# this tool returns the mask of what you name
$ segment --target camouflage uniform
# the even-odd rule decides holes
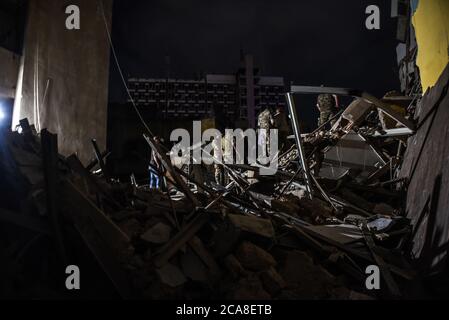
[[[223,167],[221,164],[215,163],[214,166],[214,173],[215,183],[219,185],[223,185],[224,181],[223,174],[224,176],[224,172]]]
[[[262,132],[263,131],[259,132],[258,140],[259,147],[262,147],[264,150],[264,155],[268,155],[270,151],[270,138],[269,134],[273,124],[274,124],[274,120],[271,111],[267,108],[259,114],[258,119],[258,125],[259,129],[263,129],[266,131]]]
[[[334,116],[335,108],[335,101],[334,97],[330,94],[320,94],[317,99],[317,106],[320,112],[320,116],[318,122],[318,126],[320,126],[327,122],[328,120]]]
[[[282,107],[278,107],[273,117],[274,129],[278,129],[279,145],[281,149],[288,143],[287,139],[289,132],[290,129],[286,114]]]
[[[225,184],[224,183],[224,169],[222,164],[220,163],[214,162],[214,176],[216,184],[221,185]],[[216,141],[215,138],[213,142],[212,142],[214,149],[214,156],[216,155],[217,156],[219,161],[225,161],[222,157],[222,152],[220,155],[216,154],[215,154],[216,150],[220,150],[217,148],[223,148],[223,144],[220,145],[220,141]]]

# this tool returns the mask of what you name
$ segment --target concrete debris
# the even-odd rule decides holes
[[[267,252],[259,247],[249,242],[243,242],[239,247],[236,252],[236,257],[242,265],[244,267],[250,270],[255,271],[263,271],[272,267],[272,266],[276,266],[276,262],[272,255]]]
[[[270,268],[270,269],[263,271],[260,275],[263,285],[267,292],[271,294],[272,296],[276,296],[280,291],[286,287],[286,284],[284,280],[281,275],[277,272],[275,268]]]
[[[391,282],[404,283],[415,278],[405,254],[406,240],[411,231],[408,221],[402,217],[399,181],[391,181],[390,166],[395,170],[401,161],[379,163],[377,167],[360,167],[358,159],[341,165],[326,158],[326,153],[343,140],[343,148],[350,148],[362,143],[380,158],[391,155],[394,149],[381,138],[371,138],[377,129],[366,119],[374,115],[369,111],[377,104],[372,102],[363,110],[348,110],[329,131],[323,128],[302,138],[305,163],[300,166],[297,146],[288,143],[279,158],[280,168],[271,179],[254,174],[259,168],[248,165],[228,165],[224,181],[230,181],[227,186],[221,186],[200,167],[192,170],[204,177],[200,181],[171,163],[161,143],[152,137],[145,137],[159,163],[157,170],[163,179],[158,190],[145,185],[139,186],[134,176],[126,183],[114,178],[102,158],[110,152],[101,153],[98,145],[94,144],[95,162],[85,167],[75,155],[66,158],[58,154],[54,144],[45,143],[30,129],[5,135],[6,147],[2,149],[1,171],[10,201],[4,203],[0,213],[0,225],[14,226],[16,232],[4,232],[13,244],[17,237],[31,241],[36,234],[45,237],[53,244],[51,250],[44,244],[22,253],[32,259],[35,255],[52,256],[46,263],[54,261],[96,265],[95,277],[103,279],[105,292],[113,292],[124,298],[179,299],[189,298],[269,299],[363,299],[366,295],[384,297],[389,295],[388,289],[365,293],[363,277],[366,266],[381,261]],[[48,287],[52,281],[37,275],[32,286]],[[343,138],[353,131],[357,136],[356,142],[347,143]],[[26,283],[17,282],[16,291],[25,289]],[[18,206],[19,199],[27,199],[28,206]],[[55,140],[56,136],[47,132],[43,135]],[[389,218],[388,228],[379,227]],[[307,182],[304,171],[309,169]],[[66,290],[55,286],[52,290]]]
[[[157,269],[156,268],[156,273],[159,275],[161,282],[172,287],[176,287],[180,286],[185,283],[187,279],[181,270],[176,266],[172,264],[168,263],[166,265],[161,268]]]
[[[205,283],[209,279],[208,270],[206,266],[196,254],[192,250],[188,249],[185,254],[181,254],[180,262],[182,269],[185,275],[189,278],[194,281],[203,282]]]
[[[124,221],[118,224],[119,226],[122,230],[129,238],[133,238],[139,235],[142,231],[142,227],[138,220],[134,219],[135,218],[131,218],[129,219]]]
[[[258,276],[253,274],[245,278],[243,278],[237,283],[236,288],[229,298],[233,300],[267,300],[271,299],[270,294],[266,292]]]
[[[227,256],[224,260],[225,267],[228,269],[231,274],[232,277],[237,279],[242,276],[244,277],[248,275],[247,271],[245,270],[239,261],[233,254]]]
[[[263,219],[252,216],[246,216],[230,214],[228,215],[230,220],[235,226],[244,231],[250,232],[259,235],[263,237],[272,238],[275,236],[275,233],[272,225],[270,221],[266,219]]]
[[[149,243],[158,244],[163,244],[169,241],[172,228],[166,224],[159,222],[154,226],[152,227],[143,234],[141,235],[141,239]]]
[[[306,253],[298,251],[294,251],[287,254],[287,257],[280,269],[280,273],[287,285],[287,288],[294,292],[303,299],[323,299],[328,298],[329,290],[338,284],[337,279],[320,266],[315,265],[313,261]]]

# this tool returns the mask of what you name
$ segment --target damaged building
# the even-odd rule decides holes
[[[364,89],[296,83],[286,86],[283,78],[261,77],[249,72],[259,82],[249,81],[243,69],[236,77],[209,75],[203,80],[182,82],[169,79],[126,80],[121,70],[111,35],[114,20],[112,0],[73,1],[83,12],[82,29],[68,32],[64,27],[67,16],[64,6],[55,0],[4,1],[0,5],[2,30],[12,30],[5,39],[0,38],[0,94],[6,126],[1,125],[0,144],[1,205],[0,210],[0,298],[81,299],[274,300],[361,300],[445,298],[448,294],[449,180],[449,99],[446,92],[449,84],[449,3],[443,0],[392,1],[392,15],[397,25],[397,65],[400,88],[378,96]],[[233,117],[244,110],[246,127],[262,129],[263,121],[257,124],[256,113],[271,103],[256,104],[255,90],[264,86],[277,110],[271,125],[283,132],[275,158],[278,167],[274,175],[260,175],[261,162],[203,164],[173,161],[173,153],[163,129],[172,125],[176,117],[164,120],[167,98],[155,100],[150,94],[165,94],[161,85],[183,85],[195,95],[195,86],[207,89],[207,79],[216,81],[232,94]],[[340,108],[313,130],[305,130],[298,97],[326,95],[342,102]],[[117,67],[128,93],[127,115],[108,110],[108,86],[110,65]],[[127,162],[118,166],[120,147],[110,137],[129,134],[124,123],[135,121],[129,131],[139,138],[137,145],[129,144],[125,153],[141,158],[140,172]],[[205,121],[201,132],[231,124],[207,111],[221,106],[196,103],[188,104]],[[81,273],[83,290],[66,290],[67,266],[75,266]],[[370,272],[379,272],[379,283],[369,283]],[[201,144],[188,148],[188,155],[206,147]],[[285,124],[277,125],[276,117],[285,112]],[[157,113],[157,124],[151,125]],[[15,21],[5,19],[14,15]]]

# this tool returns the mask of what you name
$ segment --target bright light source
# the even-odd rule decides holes
[[[6,116],[3,109],[3,105],[1,103],[0,106],[0,121],[2,121]]]

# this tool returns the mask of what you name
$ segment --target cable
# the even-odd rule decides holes
[[[129,97],[133,107],[143,125],[148,132],[151,138],[155,137],[154,136],[154,135],[146,123],[143,117],[137,107],[128,87],[126,81],[119,63],[117,55],[112,40],[111,34],[108,25],[105,13],[103,4],[103,0],[99,0],[102,14],[104,23],[112,53],[113,53],[114,60],[125,88]]]

